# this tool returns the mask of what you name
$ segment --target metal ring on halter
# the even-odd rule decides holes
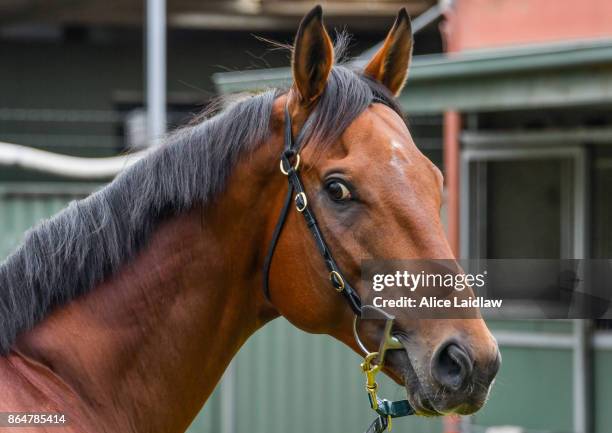
[[[302,191],[302,192],[298,193],[295,197],[296,208],[298,212],[302,212],[307,208],[308,202],[306,194]],[[299,200],[301,197],[302,206],[300,206]]]
[[[370,353],[362,342],[359,336],[357,328],[358,321],[359,317],[358,315],[354,315],[353,326],[353,332],[355,340],[358,346],[366,357],[368,355]]]
[[[397,337],[391,335],[392,328],[394,317],[390,315],[380,308],[369,305],[361,307],[365,310],[372,310],[382,315],[385,322],[385,327],[378,351],[379,355],[379,363],[383,364],[386,351],[391,350],[403,349],[404,347]],[[358,331],[358,324],[359,316],[355,314],[353,322],[353,332],[356,343],[366,356],[371,353],[360,339]]]
[[[345,287],[345,283],[343,278],[338,271],[332,270],[329,274],[329,278],[337,292],[341,292],[343,291]],[[334,284],[334,282],[338,282],[338,285]]]
[[[301,161],[299,153],[295,155],[296,161],[294,166],[292,167],[290,167],[290,169],[292,168],[296,171],[298,170]],[[283,162],[283,159],[281,159],[280,162],[280,170],[283,174],[287,176],[289,173],[289,169],[285,170]]]

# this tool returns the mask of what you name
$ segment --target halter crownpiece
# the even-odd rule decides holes
[[[280,158],[280,171],[288,178],[288,188],[282,208],[264,261],[263,274],[263,291],[267,300],[271,301],[269,282],[269,275],[273,256],[293,199],[297,210],[303,216],[307,226],[323,259],[328,272],[330,283],[335,290],[342,295],[355,315],[353,325],[353,330],[356,342],[365,355],[361,368],[366,378],[365,386],[371,407],[378,415],[366,431],[366,433],[380,433],[387,429],[391,430],[393,418],[411,415],[416,413],[407,400],[393,401],[377,398],[378,385],[375,379],[376,375],[382,369],[387,350],[394,350],[403,348],[398,339],[391,334],[394,318],[378,308],[371,306],[362,306],[361,298],[342,273],[334,259],[319,227],[315,216],[309,205],[307,195],[298,172],[301,161],[299,153],[299,142],[294,144],[290,114],[287,106],[285,106],[285,125],[284,148]],[[384,332],[378,352],[369,352],[360,339],[358,332],[358,321],[364,309],[371,309],[381,314],[385,322]],[[386,103],[377,98],[373,101]]]

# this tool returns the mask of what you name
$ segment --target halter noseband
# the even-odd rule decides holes
[[[377,397],[377,390],[378,386],[375,380],[375,376],[382,368],[386,351],[403,348],[401,343],[390,334],[394,317],[373,306],[362,306],[361,298],[345,277],[335,261],[319,227],[315,216],[308,203],[308,198],[298,172],[300,166],[299,143],[294,142],[292,131],[291,117],[287,106],[285,106],[285,117],[284,148],[280,158],[280,171],[288,178],[288,188],[281,211],[272,236],[264,263],[263,272],[263,291],[267,300],[271,301],[269,282],[270,269],[276,247],[293,200],[297,211],[302,214],[307,226],[324,261],[332,287],[342,295],[355,315],[353,325],[353,331],[357,344],[366,355],[361,367],[366,377],[366,388],[371,408],[376,411],[379,415],[367,429],[366,433],[381,433],[387,428],[391,429],[391,419],[416,413],[407,400],[391,401]],[[358,319],[366,308],[381,314],[386,321],[385,328],[378,352],[370,353],[360,339],[357,330]],[[373,102],[379,102],[387,105],[383,99],[375,98]]]

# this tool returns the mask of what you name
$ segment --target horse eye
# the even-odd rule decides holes
[[[342,182],[337,180],[333,180],[326,184],[326,188],[327,192],[331,198],[335,201],[347,201],[351,199],[352,195],[348,187]]]

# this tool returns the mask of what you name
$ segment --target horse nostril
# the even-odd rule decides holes
[[[449,388],[455,391],[459,390],[472,375],[473,365],[472,360],[468,354],[462,347],[455,343],[448,343],[440,348],[437,352],[432,361],[432,375],[440,384]]]

